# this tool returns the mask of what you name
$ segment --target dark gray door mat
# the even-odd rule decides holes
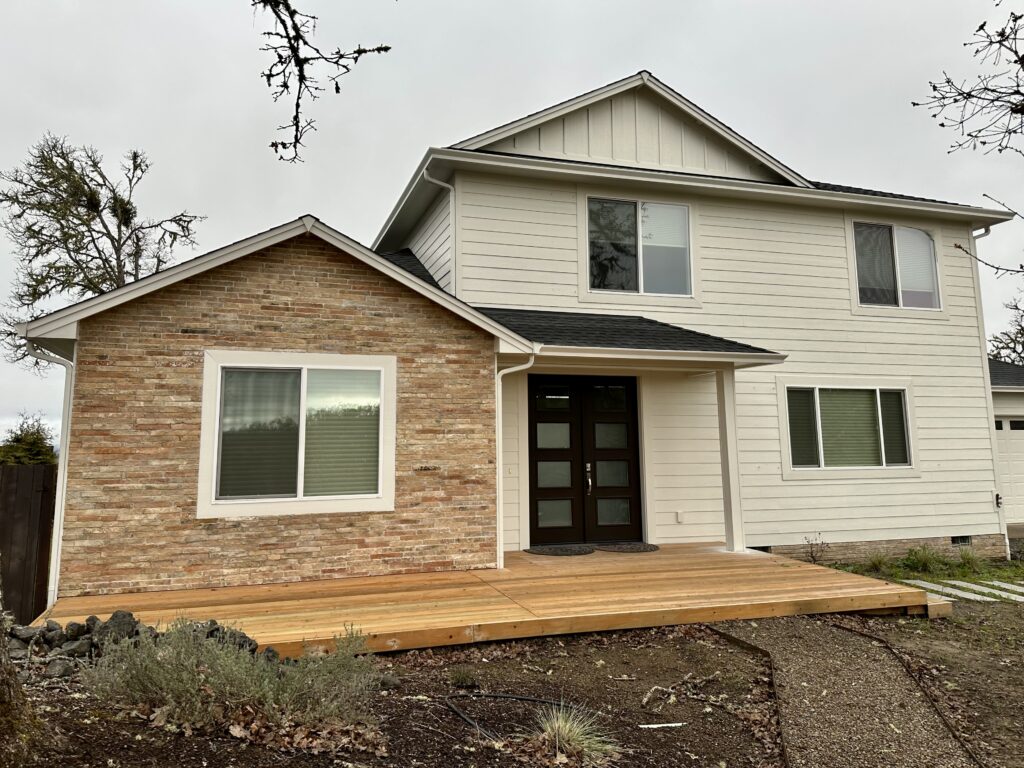
[[[658,551],[659,547],[655,545],[643,542],[626,542],[622,543],[617,543],[599,544],[595,545],[597,550],[611,552],[636,553],[642,553]]]
[[[591,554],[596,550],[593,546],[586,544],[563,544],[561,545],[546,545],[528,548],[524,551],[531,554],[555,556],[570,556]]]

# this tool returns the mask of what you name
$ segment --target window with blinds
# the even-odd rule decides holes
[[[691,296],[693,292],[688,207],[682,205],[589,198],[588,204],[589,269],[591,289],[667,295]]]
[[[224,367],[221,373],[220,410],[216,499],[302,498],[371,495],[379,493],[381,426],[381,370],[298,368],[258,368]]]
[[[937,266],[933,240],[927,232],[915,228],[856,222],[854,228],[859,298],[860,305],[888,306],[933,309],[940,308]]]
[[[844,468],[910,466],[910,452],[906,413],[906,398],[904,390],[812,387],[792,387],[787,389],[787,404],[792,468]]]

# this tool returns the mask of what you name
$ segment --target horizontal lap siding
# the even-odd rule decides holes
[[[443,289],[450,290],[451,284],[451,208],[448,193],[441,193],[412,232],[406,245],[419,259]]]
[[[700,266],[701,310],[636,304],[611,307],[579,300],[579,237],[586,237],[586,222],[576,220],[576,188],[569,184],[492,176],[460,176],[462,280],[459,296],[472,303],[639,314],[788,354],[785,364],[737,373],[739,440],[745,525],[750,545],[796,543],[814,534],[845,541],[998,532],[998,519],[991,503],[995,480],[973,265],[954,243],[967,244],[968,230],[955,225],[938,225],[944,316],[908,311],[896,318],[853,313],[844,217],[841,211],[707,199],[684,199],[695,207],[694,248]],[[911,379],[918,439],[913,448],[921,477],[862,480],[783,480],[776,376],[845,376]],[[644,418],[653,463],[645,470],[659,538],[671,541],[721,537],[716,412],[712,388],[669,419]],[[672,408],[668,384],[647,379],[657,396],[651,408]],[[689,398],[685,386],[675,396]]]

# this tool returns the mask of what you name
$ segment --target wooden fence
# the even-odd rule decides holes
[[[16,621],[27,624],[45,611],[49,561],[54,516],[57,467],[53,465],[0,465],[0,575],[2,579],[4,608],[14,614]]]

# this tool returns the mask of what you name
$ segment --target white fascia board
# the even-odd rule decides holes
[[[723,364],[730,363],[738,367],[747,367],[782,363],[788,355],[768,352],[760,353],[739,353],[611,348],[567,346],[545,345],[540,346],[538,354],[540,358],[549,357],[627,360],[701,362]]]
[[[310,233],[358,259],[398,282],[502,340],[514,349],[529,352],[534,348],[530,342],[440,289],[432,286],[396,267],[366,247],[311,216],[305,216],[274,229],[196,258],[110,292],[76,304],[25,324],[21,335],[27,338],[77,338],[77,321],[125,303],[167,286],[299,235]]]
[[[399,198],[373,242],[372,246],[374,250],[378,249],[385,238],[389,234],[397,219],[405,210],[408,202],[415,192],[425,183],[422,177],[423,172],[432,158],[435,149],[431,147],[424,154],[414,173],[410,178]]]
[[[897,213],[926,214],[965,220],[983,225],[994,225],[1014,218],[1014,214],[1001,210],[962,205],[930,202],[793,187],[735,179],[580,162],[444,148],[432,149],[432,160],[475,170],[495,170],[526,175],[573,178],[595,178],[603,181],[638,182],[651,183],[691,190],[697,193],[748,197],[754,199],[766,199],[775,202],[849,209],[886,209]]]
[[[646,86],[696,121],[704,125],[725,141],[747,154],[799,187],[814,188],[809,181],[767,153],[686,98],[663,83],[646,70],[635,74],[512,122],[452,145],[456,149],[477,150],[520,132],[640,86]]]

